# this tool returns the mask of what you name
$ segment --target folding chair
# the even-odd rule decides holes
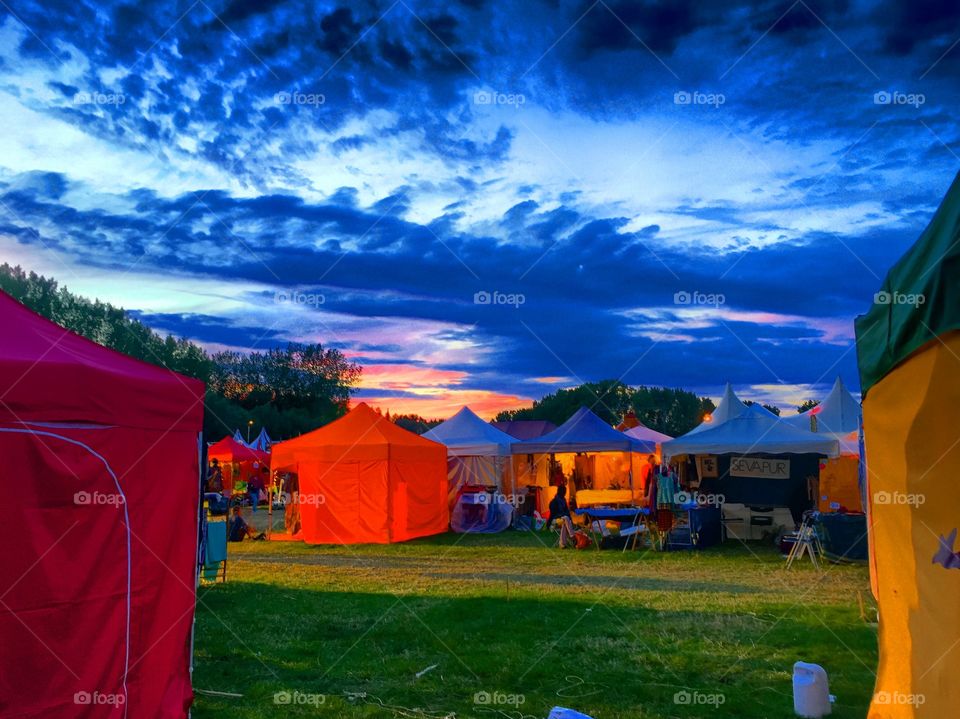
[[[795,560],[801,558],[804,554],[808,554],[815,568],[820,569],[820,562],[818,558],[823,556],[822,545],[813,525],[813,516],[809,513],[804,513],[803,521],[798,531],[792,535],[787,535],[788,538],[793,537],[795,541],[787,557],[786,568],[790,568]]]

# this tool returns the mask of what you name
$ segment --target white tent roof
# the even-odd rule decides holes
[[[812,453],[835,457],[839,455],[839,442],[835,439],[792,426],[758,405],[744,406],[741,402],[742,409],[739,415],[725,418],[720,424],[712,423],[705,429],[703,424],[679,438],[662,444],[663,454],[669,457],[687,454],[725,454],[729,453],[748,454],[758,453],[781,454],[797,454]]]
[[[748,407],[752,407],[761,415],[776,418],[773,413],[758,404],[750,405],[744,404],[734,392],[730,383],[727,383],[723,394],[709,422],[703,422],[692,430],[688,434],[698,433],[716,427],[733,418],[740,416]]]
[[[425,438],[438,442],[446,446],[450,456],[510,456],[510,447],[516,440],[511,436],[497,429],[482,419],[465,405],[451,418],[423,434]]]
[[[661,444],[672,439],[669,435],[663,434],[641,424],[623,432],[628,436],[644,442],[653,442],[657,444]]]
[[[808,430],[813,430],[812,417],[816,417],[816,432],[840,438],[858,430],[861,411],[860,405],[843,384],[842,379],[838,377],[829,393],[820,404],[804,413],[784,419],[794,426]]]

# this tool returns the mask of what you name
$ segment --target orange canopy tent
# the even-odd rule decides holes
[[[224,490],[232,491],[236,481],[248,481],[251,475],[259,470],[260,466],[269,466],[270,460],[270,453],[251,448],[237,441],[232,436],[228,436],[211,445],[207,450],[208,460],[217,459],[223,470]]]
[[[273,471],[292,471],[298,475],[300,512],[304,541],[312,544],[391,543],[447,531],[448,521],[446,447],[398,427],[362,402],[342,418],[305,435],[273,446],[271,464]]]

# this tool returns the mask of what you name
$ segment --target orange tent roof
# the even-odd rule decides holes
[[[272,469],[294,466],[301,458],[324,461],[363,461],[393,458],[400,459],[418,459],[435,455],[446,458],[446,448],[439,443],[423,438],[396,425],[379,414],[364,403],[360,403],[345,416],[331,423],[297,438],[275,444],[272,448]]]
[[[269,453],[253,449],[238,442],[231,436],[228,436],[210,446],[207,451],[208,459],[217,459],[222,462],[231,462],[254,461],[268,463],[270,458]]]

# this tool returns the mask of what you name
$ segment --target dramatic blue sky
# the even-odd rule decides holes
[[[960,3],[934,0],[800,0],[796,2],[584,1],[298,3],[243,0],[128,4],[3,1],[0,5],[0,257],[56,277],[73,290],[123,305],[158,329],[192,337],[212,348],[261,348],[290,340],[320,341],[340,348],[366,366],[363,395],[387,406],[441,416],[467,402],[486,415],[581,381],[618,377],[629,383],[681,386],[715,397],[728,380],[744,395],[788,405],[826,390],[837,374],[857,388],[852,319],[867,309],[886,270],[919,233],[960,165],[960,128],[956,121],[960,59]]]

